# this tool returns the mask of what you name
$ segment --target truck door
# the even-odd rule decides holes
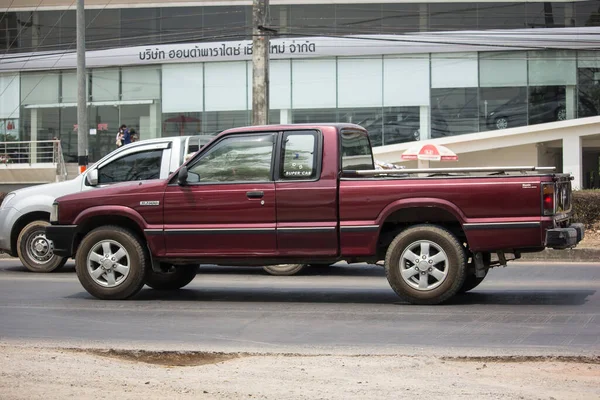
[[[260,133],[258,134],[236,134],[223,137],[206,149],[187,165],[188,171],[187,183],[183,186],[174,181],[167,186],[164,199],[164,230],[167,256],[187,256],[223,258],[252,254],[259,256],[276,254],[277,249],[276,242],[275,186],[273,180],[273,166],[275,133]]]
[[[306,130],[302,131],[290,131],[282,133],[275,179],[275,185],[277,197],[277,241],[279,256],[314,256],[332,257],[338,254],[337,186],[337,162],[323,163],[324,143],[323,133],[316,130]],[[335,159],[337,152],[336,143],[330,143],[326,153]]]

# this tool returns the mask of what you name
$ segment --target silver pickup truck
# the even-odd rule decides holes
[[[212,136],[181,136],[144,140],[123,146],[112,152],[88,168],[86,172],[69,181],[33,186],[8,193],[0,206],[0,252],[5,252],[14,257],[18,256],[25,267],[32,272],[51,272],[63,267],[67,260],[53,254],[52,243],[45,238],[45,228],[48,223],[53,202],[58,197],[119,182],[152,179],[165,179],[182,164],[188,153],[194,153],[211,140]]]

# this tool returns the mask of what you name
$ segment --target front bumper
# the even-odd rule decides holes
[[[563,249],[575,247],[584,237],[585,231],[583,224],[577,223],[579,224],[572,224],[567,228],[560,228],[550,229],[546,231],[546,246],[555,249]]]
[[[21,214],[17,209],[10,207],[6,207],[0,210],[0,252],[5,252],[13,256],[17,255],[13,253],[13,249],[11,247],[11,236],[12,228],[17,220],[20,218]]]
[[[73,255],[74,242],[77,231],[77,225],[52,225],[46,227],[46,238],[53,242],[53,250],[54,254],[63,257],[72,257]]]

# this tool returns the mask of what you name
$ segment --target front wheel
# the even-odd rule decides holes
[[[509,127],[509,122],[508,117],[505,117],[504,116],[496,118],[494,122],[496,129],[505,129]]]
[[[92,295],[100,299],[121,300],[129,298],[139,292],[145,283],[148,257],[140,239],[130,231],[117,226],[103,226],[95,229],[86,235],[81,242],[76,254],[76,272],[79,280],[85,289]]]
[[[385,264],[386,275],[392,289],[404,300],[413,304],[438,304],[446,301],[456,294],[463,285],[466,273],[466,255],[463,247],[452,233],[444,228],[432,225],[418,225],[401,232],[392,242],[387,250]]]
[[[63,267],[68,259],[53,254],[53,250],[52,243],[46,238],[45,231],[46,226],[50,226],[49,222],[42,220],[37,220],[31,222],[22,229],[17,240],[17,252],[20,260],[27,269],[32,272],[37,272],[46,273],[55,271]]]
[[[192,265],[171,266],[165,268],[165,272],[161,273],[157,272],[150,268],[146,273],[146,277],[145,284],[154,289],[168,291],[180,289],[191,283],[196,276],[198,265]]]

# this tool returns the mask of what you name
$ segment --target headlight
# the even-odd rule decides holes
[[[17,195],[13,192],[11,192],[6,195],[0,206],[0,209],[7,207],[11,199],[15,197]]]
[[[58,221],[58,209],[59,205],[58,202],[54,202],[52,206],[51,212],[50,215],[50,222],[53,223],[57,223]]]

